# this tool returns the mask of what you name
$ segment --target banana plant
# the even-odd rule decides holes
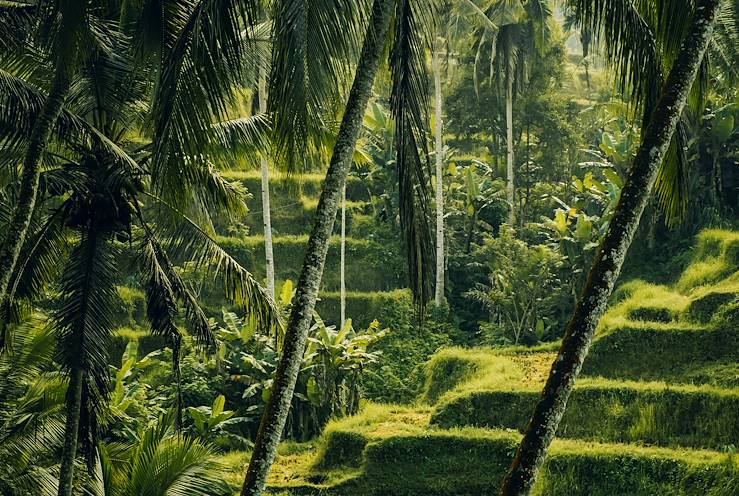
[[[191,434],[205,442],[209,442],[217,446],[226,446],[233,447],[239,445],[243,448],[251,446],[251,442],[239,434],[235,433],[229,429],[249,421],[249,418],[236,416],[236,411],[224,409],[225,405],[225,399],[224,395],[218,395],[211,406],[188,407],[185,411],[193,422],[190,428]]]
[[[374,320],[366,330],[358,332],[353,328],[352,321],[348,319],[343,327],[338,329],[334,326],[327,326],[318,314],[314,312],[314,324],[308,339],[309,343],[306,353],[306,359],[314,365],[314,373],[308,378],[307,389],[309,401],[318,407],[321,424],[328,421],[332,416],[341,416],[356,413],[359,408],[361,374],[368,364],[377,362],[382,352],[377,351],[369,351],[369,347],[388,333],[388,329],[381,329],[378,321]]]

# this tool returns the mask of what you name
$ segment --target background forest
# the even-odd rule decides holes
[[[0,0],[0,495],[230,495],[234,494],[437,495],[502,494],[529,494],[534,479],[514,489],[515,463],[527,463],[520,443],[554,362],[565,361],[580,316],[630,210],[635,231],[605,281],[600,307],[581,319],[587,359],[575,389],[581,358],[543,451],[534,495],[739,495],[739,115],[739,4],[734,0],[685,1],[405,0],[248,0],[132,0],[112,1]],[[654,170],[641,207],[621,198],[648,161]],[[712,25],[700,49],[690,44]]]

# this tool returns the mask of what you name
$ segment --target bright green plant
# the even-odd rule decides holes
[[[380,323],[375,319],[364,332],[358,332],[353,328],[351,319],[348,319],[343,328],[339,329],[333,326],[327,326],[317,313],[315,314],[305,358],[311,371],[306,384],[308,399],[317,411],[319,424],[323,426],[330,418],[353,414],[359,411],[361,392],[360,387],[362,374],[366,366],[378,362],[381,352],[367,350],[370,346],[388,333],[389,329],[380,329]]]
[[[489,313],[489,322],[497,324],[497,328],[486,327],[492,331],[503,330],[505,335],[513,344],[525,343],[534,343],[544,338],[548,328],[559,323],[553,317],[552,309],[561,285],[558,275],[563,259],[557,252],[544,245],[530,246],[515,237],[514,231],[508,228],[501,228],[498,238],[489,238],[482,249],[488,250],[493,254],[489,266],[489,281],[478,285],[466,294],[469,298],[482,304]]]
[[[191,418],[193,423],[190,430],[194,436],[206,442],[210,442],[218,446],[239,447],[244,448],[250,446],[250,441],[242,436],[229,430],[229,428],[248,421],[248,418],[235,416],[237,412],[224,409],[225,403],[225,397],[222,395],[218,395],[211,406],[188,407],[186,410],[187,415]]]
[[[176,432],[174,428],[175,414],[171,412],[159,417],[158,421],[146,429],[138,442],[132,445],[113,443],[100,445],[93,475],[86,486],[86,494],[93,496],[144,495],[151,496],[164,496],[184,494],[196,496],[224,496],[232,493],[221,475],[223,468],[216,459],[213,447],[200,439]]]

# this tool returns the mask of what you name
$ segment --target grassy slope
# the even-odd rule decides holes
[[[622,286],[601,326],[586,367],[561,428],[560,438],[555,442],[537,489],[537,495],[722,495],[739,494],[739,458],[729,454],[739,438],[739,377],[737,335],[739,331],[739,275],[739,234],[708,230],[700,235],[694,261],[672,288],[635,281]],[[440,351],[429,364],[424,402],[415,408],[369,404],[361,415],[331,423],[317,447],[303,454],[300,469],[273,483],[273,490],[293,494],[382,495],[451,495],[496,494],[498,484],[514,452],[519,436],[557,350],[555,344],[532,349],[470,350],[455,348]]]

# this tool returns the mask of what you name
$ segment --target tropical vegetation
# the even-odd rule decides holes
[[[0,0],[0,495],[456,495],[739,495],[739,334],[739,5],[733,0],[457,0],[80,0]]]

